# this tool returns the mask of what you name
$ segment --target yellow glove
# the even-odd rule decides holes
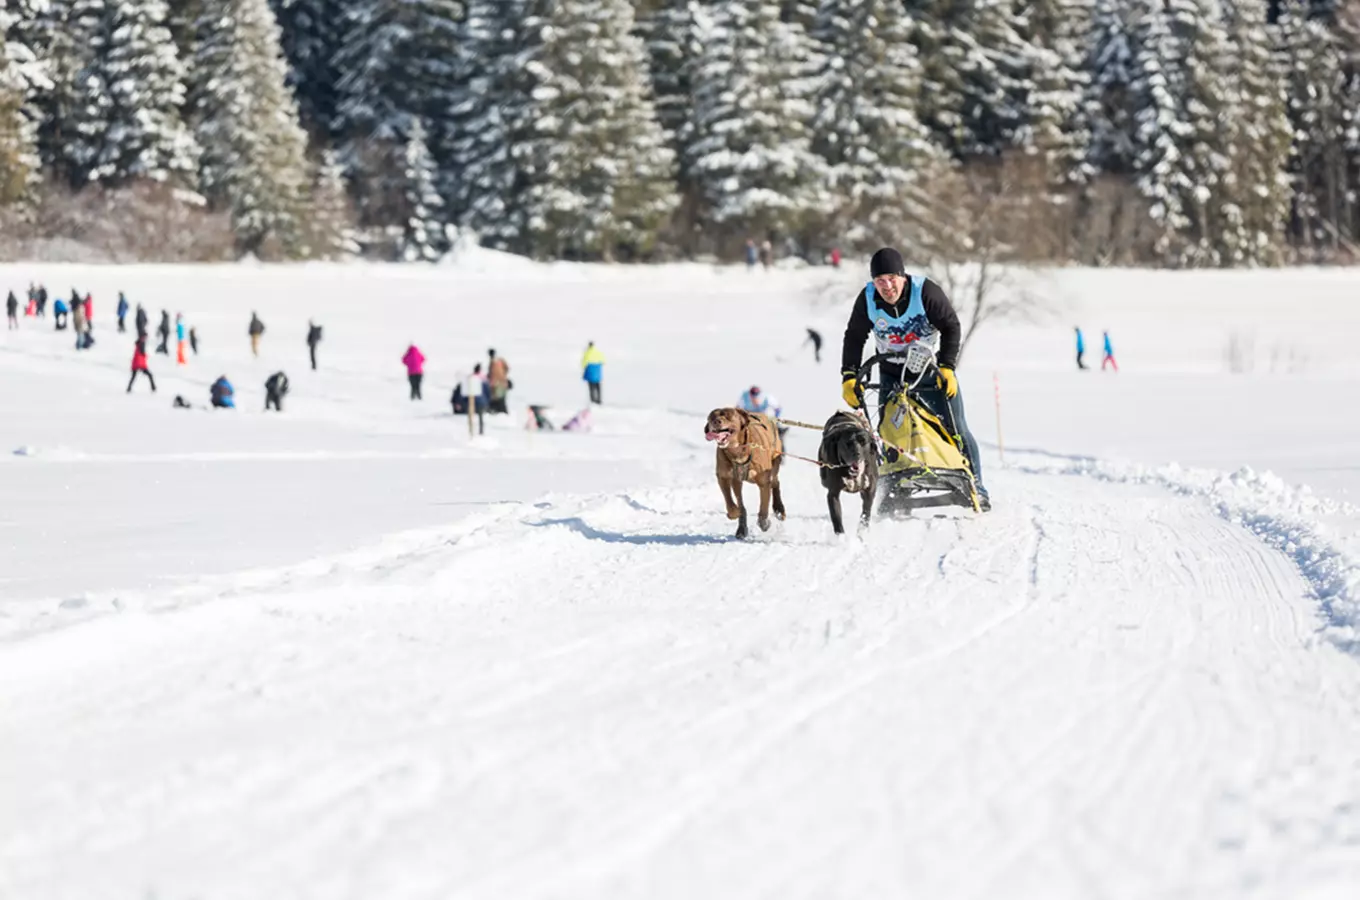
[[[843,381],[842,392],[844,400],[851,408],[856,409],[860,408],[860,403],[857,393],[858,384],[855,375],[851,374],[845,376],[845,380]]]
[[[949,368],[940,368],[940,373],[944,383],[944,387],[947,398],[952,399],[958,394],[958,383],[953,369]]]

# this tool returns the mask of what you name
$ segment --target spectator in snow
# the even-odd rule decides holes
[[[7,330],[13,330],[18,328],[18,320],[17,315],[19,300],[11,289],[8,294],[6,302]]]
[[[65,302],[62,298],[58,298],[54,305],[54,330],[65,330],[68,326],[68,319],[69,311]]]
[[[469,397],[473,405],[472,410],[477,417],[479,434],[484,434],[484,413],[492,406],[490,381],[483,375],[481,365],[476,363],[471,373],[462,379],[455,389],[451,397],[451,402],[454,415],[468,415]]]
[[[425,357],[415,345],[411,343],[401,360],[406,367],[410,386],[410,400],[422,400],[421,387]]]
[[[254,310],[248,329],[250,339],[252,355],[258,357],[259,341],[265,330],[265,327]]]
[[[187,335],[182,313],[176,313],[175,323],[177,343],[177,364],[182,365],[187,364],[186,345],[186,341]]]
[[[129,305],[125,297],[124,293],[120,291],[116,311],[118,323],[118,331],[123,334],[126,330],[125,325],[125,318],[129,309]]]
[[[509,366],[505,359],[497,356],[494,349],[488,349],[489,358],[486,377],[489,387],[489,411],[494,414],[508,414],[507,402],[508,391],[512,386],[508,376]]]
[[[838,247],[833,247],[830,254],[830,262],[833,268],[839,269],[842,257],[841,252]]]
[[[160,322],[158,326],[158,334],[160,338],[160,342],[156,348],[155,352],[167,355],[169,354],[168,343],[171,331],[170,317],[168,311],[163,308]]]
[[[265,383],[266,395],[265,411],[269,411],[271,404],[275,410],[281,412],[281,402],[283,398],[289,391],[289,384],[285,372],[280,371],[271,375]]]
[[[758,252],[757,247],[753,239],[747,239],[745,247],[745,258],[748,271],[753,270],[758,260]]]
[[[820,353],[822,345],[822,337],[819,332],[811,328],[807,328],[808,337],[807,341],[813,345],[815,362],[820,363]]]
[[[317,371],[316,349],[322,338],[322,328],[309,320],[307,339],[312,370]]]
[[[767,270],[773,265],[773,248],[771,242],[767,239],[761,243],[759,254],[762,266]]]
[[[234,389],[224,374],[212,383],[210,389],[211,405],[215,408],[221,408],[234,409]]]
[[[79,350],[85,348],[85,335],[87,324],[84,301],[77,298],[72,300],[72,316],[76,338],[75,348]]]
[[[1074,326],[1076,347],[1076,360],[1079,370],[1084,370],[1087,368],[1084,362],[1084,356],[1086,348],[1084,336],[1079,326]]]
[[[193,354],[198,356],[198,340],[196,332],[196,327],[190,327],[188,332],[190,345]]]
[[[131,376],[127,388],[127,392],[131,392],[139,372],[145,374],[153,392],[157,391],[154,379],[149,369],[145,346],[145,337],[136,340],[131,366]]]
[[[1112,366],[1115,372],[1118,373],[1119,369],[1113,353],[1112,344],[1108,331],[1103,331],[1103,348],[1102,373],[1107,365]]]
[[[782,408],[777,400],[773,396],[763,393],[758,386],[753,385],[741,395],[738,406],[748,412],[764,414],[775,420],[782,415]],[[785,438],[789,428],[776,424],[781,440]]]
[[[602,404],[602,368],[606,358],[591,340],[582,357],[583,380],[588,383],[590,402],[594,404]]]
[[[137,306],[134,318],[134,322],[139,341],[146,341],[148,334],[148,316],[145,309],[140,302]]]
[[[49,296],[45,285],[40,284],[37,289],[36,297],[37,303],[37,311],[39,317],[44,317]]]
[[[92,294],[87,291],[84,301],[84,311],[87,325],[87,329],[92,328],[93,320],[93,315]]]

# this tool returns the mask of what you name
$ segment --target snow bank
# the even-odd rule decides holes
[[[1157,467],[1085,457],[1061,457],[1025,452],[1026,463],[1013,468],[1029,473],[1084,476],[1110,482],[1154,485],[1184,495],[1202,498],[1213,506],[1222,517],[1245,528],[1291,559],[1310,585],[1325,617],[1324,633],[1346,652],[1360,653],[1360,554],[1348,549],[1322,520],[1339,518],[1360,524],[1360,508],[1316,496],[1308,486],[1293,487],[1271,472],[1258,472],[1247,466],[1230,473],[1205,469],[1187,468],[1174,463]]]

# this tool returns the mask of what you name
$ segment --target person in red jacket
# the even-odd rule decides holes
[[[156,391],[154,378],[149,370],[145,347],[145,339],[141,338],[135,344],[134,354],[131,365],[131,375],[126,392],[131,392],[138,373],[144,373],[150,383],[152,392]]]
[[[408,379],[410,386],[410,400],[421,400],[421,383],[423,379],[423,366],[426,358],[415,345],[411,344],[402,358],[408,372]]]

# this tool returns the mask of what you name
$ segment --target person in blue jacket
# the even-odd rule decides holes
[[[64,299],[58,296],[54,304],[54,324],[55,330],[65,330],[68,326],[69,309]]]
[[[129,310],[129,305],[125,297],[124,293],[120,291],[116,311],[118,323],[118,330],[120,333],[125,332],[125,318]]]
[[[597,405],[602,404],[601,394],[602,370],[605,359],[601,351],[590,340],[582,358],[583,379],[588,383],[590,402]]]
[[[1103,333],[1103,348],[1102,373],[1107,365],[1112,366],[1115,372],[1118,373],[1119,369],[1113,353],[1112,343],[1108,330]]]
[[[223,408],[234,409],[234,389],[224,374],[212,383],[210,389],[211,405],[216,408]]]
[[[1076,344],[1076,357],[1077,365],[1080,370],[1084,370],[1087,368],[1084,363],[1085,345],[1085,339],[1080,327],[1074,327]]]
[[[764,414],[775,420],[782,415],[782,407],[774,397],[764,392],[757,386],[753,385],[740,396],[739,407],[745,411]],[[786,437],[788,428],[775,422],[782,442]]]

